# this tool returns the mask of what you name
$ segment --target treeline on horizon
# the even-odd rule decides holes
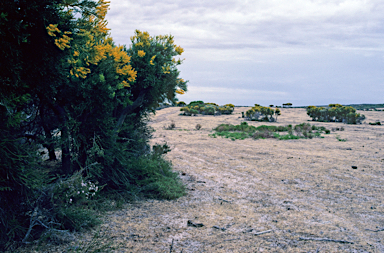
[[[180,78],[177,67],[184,61],[178,57],[184,50],[175,44],[173,36],[169,35],[152,36],[145,32],[137,30],[132,34],[131,45],[116,45],[110,35],[105,18],[109,2],[101,0],[23,0],[17,1],[5,0],[0,2],[0,204],[0,251],[13,248],[21,243],[28,243],[39,238],[58,238],[69,231],[78,230],[98,224],[97,213],[100,208],[109,206],[121,200],[145,197],[171,199],[182,196],[185,190],[176,173],[172,172],[171,164],[162,157],[169,149],[165,143],[154,148],[149,147],[149,139],[153,131],[146,123],[148,116],[162,103],[176,104],[176,94],[183,94],[187,89],[187,82]]]
[[[381,109],[382,107],[384,110],[384,104],[346,104],[342,106],[350,106],[356,109],[357,110],[367,110],[371,109],[373,110],[379,108]],[[266,107],[271,107],[282,108],[286,107],[287,108],[306,108],[310,105],[302,106],[295,106],[291,103],[285,103],[280,106],[278,105],[269,105]],[[233,105],[236,107],[254,107],[251,105]],[[330,105],[314,105],[317,107],[327,107]],[[171,106],[171,104],[167,104],[166,102],[165,106]],[[177,103],[179,103],[181,102],[185,104],[187,103],[181,101]],[[179,106],[176,102],[175,106],[176,105]]]

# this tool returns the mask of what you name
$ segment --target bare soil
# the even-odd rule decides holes
[[[210,137],[213,128],[222,123],[239,124],[243,121],[240,114],[250,108],[236,107],[233,115],[211,116],[180,116],[179,107],[159,110],[149,123],[156,131],[151,144],[167,142],[172,150],[165,157],[170,160],[188,189],[187,195],[174,201],[147,200],[125,205],[124,209],[109,213],[102,226],[107,229],[111,240],[122,245],[116,252],[384,252],[384,126],[369,125],[368,122],[384,121],[384,112],[378,111],[361,112],[366,116],[365,123],[358,125],[350,125],[339,123],[310,122],[305,109],[283,107],[281,115],[275,123],[247,122],[252,125],[293,125],[307,122],[330,129],[344,127],[345,131],[333,131],[322,138],[291,140],[263,139],[256,140],[250,139],[232,141],[231,139]],[[177,127],[172,130],[164,130],[173,120]],[[196,124],[203,126],[199,131],[195,129]]]

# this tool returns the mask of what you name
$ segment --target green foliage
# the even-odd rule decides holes
[[[379,108],[384,108],[384,104],[353,104],[349,105],[351,106],[357,110],[365,110],[363,111],[370,110],[377,110]]]
[[[365,116],[355,112],[357,110],[350,106],[343,106],[339,104],[330,104],[328,108],[323,107],[309,106],[307,108],[307,114],[311,117],[313,121],[330,122],[341,122],[349,124],[357,124],[362,122],[365,118]]]
[[[294,139],[307,138],[311,139],[315,137],[321,137],[321,133],[327,133],[331,132],[326,128],[322,127],[311,126],[310,124],[306,123],[299,124],[293,127],[291,125],[283,126],[272,126],[262,125],[257,127],[246,124],[248,123],[243,121],[240,125],[222,124],[213,129],[216,133],[209,135],[215,138],[219,136],[232,139],[232,140],[250,138],[259,139],[272,138],[276,138],[282,140]],[[288,132],[288,134],[282,135],[279,134],[283,132]]]
[[[379,121],[375,122],[371,123],[373,122],[369,122],[370,125],[381,125],[381,122]]]
[[[215,113],[215,106],[214,106],[207,105],[203,107],[203,114],[208,115],[214,115]]]
[[[346,142],[347,140],[348,139],[343,139],[338,135],[336,135],[336,139],[341,142]]]
[[[192,101],[189,105],[184,107],[179,110],[184,112],[180,115],[190,116],[200,114],[207,115],[211,115],[232,114],[233,111],[235,106],[232,104],[227,104],[223,106],[220,106],[214,103],[205,103],[202,101]]]
[[[183,49],[175,45],[172,35],[150,36],[147,32],[135,31],[130,47],[116,45],[108,34],[105,17],[108,6],[106,2],[86,0],[65,3],[61,1],[32,0],[28,1],[2,1],[0,23],[0,69],[0,251],[11,241],[32,240],[38,238],[44,228],[50,231],[67,229],[76,230],[98,224],[96,207],[97,187],[103,186],[103,193],[126,192],[133,196],[139,196],[172,199],[184,194],[184,189],[176,173],[172,172],[171,165],[158,152],[151,152],[148,142],[153,130],[146,124],[148,115],[160,104],[176,102],[175,95],[187,91],[187,82],[179,77],[178,67],[183,61],[174,57],[182,54]],[[41,146],[47,149],[51,160],[56,160],[55,151],[61,151],[61,164],[56,166],[43,166]]]
[[[202,105],[205,103],[202,101],[191,101],[188,105],[188,107],[192,107],[198,105]]]
[[[152,149],[153,151],[153,155],[159,157],[162,155],[167,153],[171,151],[171,150],[167,143],[163,143],[165,144],[159,144],[153,145]]]
[[[116,244],[112,238],[106,230],[102,230],[98,229],[94,234],[91,240],[89,241],[83,241],[78,244],[79,245],[69,247],[66,252],[71,253],[93,253],[108,252],[112,252],[123,247],[124,246],[120,243]]]
[[[257,121],[268,121],[272,122],[276,120],[272,117],[275,114],[277,115],[276,118],[279,115],[281,115],[281,113],[279,109],[273,110],[272,108],[268,107],[264,107],[257,104],[255,104],[255,106],[248,110],[247,109],[246,116],[248,120]],[[278,113],[276,114],[276,110]]]
[[[176,105],[180,107],[182,107],[186,106],[186,103],[182,101],[178,101],[180,102],[176,102]]]

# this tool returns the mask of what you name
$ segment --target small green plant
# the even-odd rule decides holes
[[[378,121],[373,123],[371,122],[368,123],[371,125],[381,125],[381,123],[382,122]]]
[[[336,139],[341,142],[346,142],[347,140],[348,139],[343,139],[338,135],[336,135]]]
[[[164,129],[167,130],[172,130],[176,128],[176,125],[174,121],[170,121],[172,122],[167,126],[164,126]]]
[[[281,115],[281,111],[279,109],[273,110],[272,108],[268,107],[260,106],[259,104],[255,104],[255,106],[250,109],[246,111],[246,116],[248,120],[255,121],[267,121],[272,122],[276,121],[277,117],[277,116]],[[276,119],[272,117],[275,113],[276,115]]]
[[[94,233],[94,234],[91,240],[89,241],[81,241],[78,245],[72,246],[69,247],[66,252],[71,253],[86,253],[107,252],[112,252],[122,247],[121,243],[117,244],[112,240],[111,241],[111,236],[105,230],[103,231],[99,229]]]
[[[152,149],[153,151],[153,155],[156,156],[160,156],[167,153],[171,151],[171,150],[167,143],[163,143],[165,144],[160,145],[162,144],[157,144],[153,145]]]

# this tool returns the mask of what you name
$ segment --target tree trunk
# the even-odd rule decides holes
[[[47,125],[45,121],[45,115],[43,107],[40,111],[40,116],[45,135],[47,140],[48,140],[46,144],[43,145],[44,147],[48,149],[49,156],[49,160],[54,161],[57,159],[54,148],[55,150],[54,144],[52,139],[52,135],[50,130]]]
[[[141,106],[144,101],[144,98],[147,90],[145,89],[144,89],[140,91],[139,95],[135,101],[134,100],[133,104],[127,106],[123,109],[121,113],[114,129],[114,142],[116,142],[118,133],[119,133],[126,117],[128,115],[134,112],[134,110],[140,106]]]
[[[66,175],[70,175],[72,172],[71,164],[70,145],[69,132],[67,124],[67,119],[66,114],[64,108],[58,105],[54,105],[53,107],[54,111],[59,117],[60,121],[62,125],[61,129],[61,138],[62,158],[62,173]]]

